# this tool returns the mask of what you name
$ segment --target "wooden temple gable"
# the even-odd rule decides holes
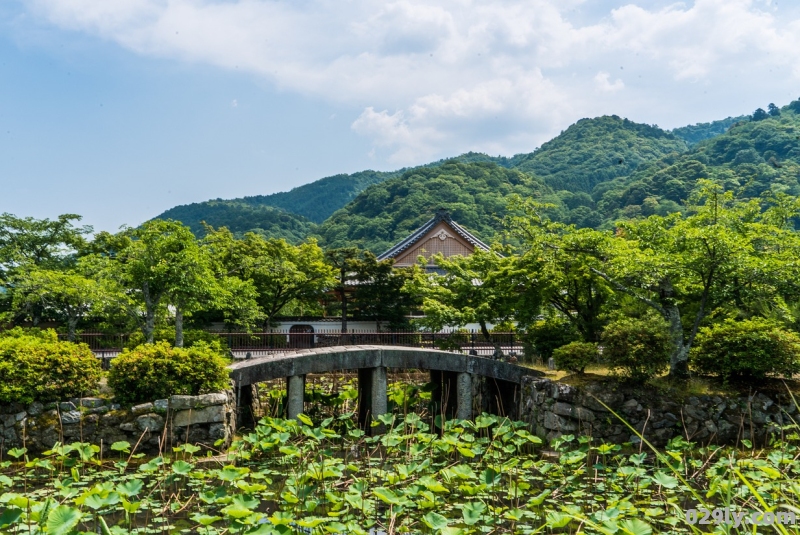
[[[429,260],[434,254],[441,253],[446,257],[471,255],[477,247],[489,251],[488,246],[455,222],[451,218],[445,210],[439,210],[435,217],[430,220],[402,241],[378,257],[381,260],[393,258],[397,267],[403,267],[415,264],[420,255]],[[429,268],[435,267],[429,262]]]

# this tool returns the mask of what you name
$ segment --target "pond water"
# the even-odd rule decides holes
[[[436,419],[429,413],[409,412],[399,393],[396,413],[380,417],[388,432],[371,438],[356,426],[346,381],[338,385],[337,401],[296,422],[265,416],[255,430],[244,433],[227,452],[204,452],[188,444],[148,459],[131,451],[131,444],[116,443],[113,456],[99,461],[97,447],[87,444],[62,445],[34,460],[21,450],[12,450],[0,466],[0,531],[7,533],[179,533],[268,535],[300,533],[329,534],[431,533],[449,535],[488,533],[591,533],[644,535],[650,533],[753,532],[754,527],[687,524],[685,510],[727,508],[731,511],[785,511],[799,505],[797,435],[787,430],[788,441],[762,451],[699,448],[682,440],[675,440],[664,450],[650,450],[646,444],[599,444],[588,439],[567,436],[547,445],[527,431],[524,424],[485,414],[473,422]],[[395,389],[423,404],[424,387],[406,384]],[[796,533],[796,526],[779,526],[785,533]]]

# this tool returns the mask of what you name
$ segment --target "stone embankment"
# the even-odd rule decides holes
[[[727,397],[716,395],[689,396],[682,400],[675,399],[666,394],[660,394],[653,389],[627,388],[613,382],[600,382],[577,386],[556,382],[549,379],[527,377],[522,379],[521,420],[528,422],[535,433],[543,438],[549,439],[568,434],[591,436],[599,440],[613,443],[640,442],[639,436],[619,418],[622,418],[647,440],[656,445],[664,445],[673,437],[681,436],[689,441],[704,444],[735,444],[747,439],[759,447],[768,444],[771,437],[791,432],[785,426],[794,425],[798,415],[797,407],[789,394],[760,393]]]
[[[133,445],[138,444],[137,451],[155,452],[185,443],[190,443],[212,448],[219,439],[223,441],[218,448],[223,449],[229,445],[235,430],[235,402],[233,390],[195,396],[176,396],[125,408],[111,400],[91,397],[73,399],[58,403],[0,404],[0,449],[4,452],[11,448],[25,447],[33,454],[49,449],[57,443],[86,442],[107,447],[118,441],[126,441]]]

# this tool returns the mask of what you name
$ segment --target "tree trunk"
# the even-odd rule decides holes
[[[342,303],[341,310],[341,329],[342,333],[347,333],[348,330],[347,317],[348,312],[347,308],[348,302],[346,293],[343,287],[341,294],[341,299]]]
[[[684,379],[688,378],[688,352],[689,348],[684,342],[684,335],[682,321],[680,316],[680,312],[677,306],[672,305],[668,307],[664,306],[664,317],[669,322],[670,334],[673,345],[673,350],[670,357],[670,377],[674,379]]]
[[[347,318],[347,296],[345,291],[344,286],[342,286],[341,297],[342,306],[341,307],[341,326],[342,338],[341,343],[345,345],[349,343],[348,329]]]
[[[145,339],[145,343],[152,344],[154,340],[154,332],[156,309],[157,304],[151,297],[148,284],[144,283],[142,290],[143,290],[143,296],[145,304],[145,321],[143,327],[143,334]]]
[[[184,345],[183,320],[184,318],[183,310],[180,306],[176,306],[175,319],[175,347],[183,347]]]
[[[67,319],[67,324],[68,330],[67,339],[71,342],[75,342],[76,338],[76,329],[79,318],[70,316]]]
[[[342,335],[340,343],[345,345],[349,343],[349,338],[347,334],[348,327],[347,322],[347,297],[345,284],[346,282],[347,273],[345,267],[345,263],[343,263],[340,272],[340,287],[341,309],[341,329]]]
[[[152,344],[154,341],[155,312],[154,308],[146,307],[146,315],[143,330],[144,337],[147,344]]]
[[[499,344],[495,343],[495,341],[491,335],[488,329],[484,320],[479,320],[479,324],[483,335],[487,342],[489,342],[495,349],[494,353],[493,358],[498,359],[502,358],[502,350]]]

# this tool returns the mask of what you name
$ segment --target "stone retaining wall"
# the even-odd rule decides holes
[[[771,437],[788,431],[784,427],[794,423],[798,416],[797,408],[788,393],[766,395],[762,393],[735,397],[709,396],[691,396],[679,401],[651,389],[624,387],[612,382],[591,383],[578,387],[541,378],[525,377],[522,383],[520,419],[529,423],[534,433],[548,440],[563,434],[587,435],[612,443],[640,442],[635,433],[606,408],[603,403],[623,418],[649,441],[656,445],[665,445],[672,437],[681,436],[690,441],[702,444],[735,444],[745,438],[758,446],[767,445]]]
[[[171,447],[187,442],[215,448],[214,443],[222,438],[223,442],[218,448],[223,449],[229,445],[235,430],[235,398],[232,390],[195,396],[173,396],[169,398],[125,408],[111,400],[96,398],[78,398],[58,403],[43,404],[35,402],[27,406],[15,403],[0,405],[0,450],[4,452],[11,448],[25,447],[33,454],[49,449],[56,443],[87,442],[98,445],[102,443],[105,450],[116,441],[127,441],[132,445],[139,444],[137,451],[155,452],[161,449],[169,451]]]

